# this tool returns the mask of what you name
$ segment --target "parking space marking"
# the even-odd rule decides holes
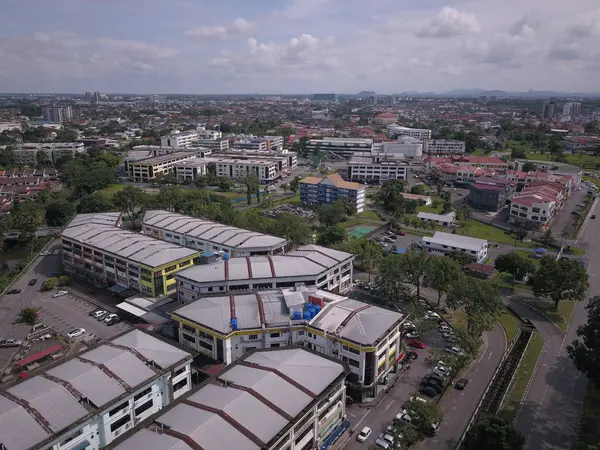
[[[395,401],[393,398],[390,403],[385,407],[385,410],[387,410],[392,406]]]

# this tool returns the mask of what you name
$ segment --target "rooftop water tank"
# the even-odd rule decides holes
[[[231,321],[231,326],[234,331],[239,330],[237,318],[232,318]]]
[[[299,311],[295,311],[293,314],[293,320],[302,320],[302,312]]]
[[[223,259],[225,260],[229,260],[230,259],[230,255],[228,253],[224,253],[223,255]]]
[[[310,312],[306,311],[305,311],[303,316],[304,318],[304,320],[311,320],[312,317],[311,316]]]

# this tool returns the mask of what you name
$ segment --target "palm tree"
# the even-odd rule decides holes
[[[5,235],[8,231],[8,225],[7,221],[4,217],[0,217],[0,252],[5,250],[6,244],[5,246],[5,241],[4,237]]]

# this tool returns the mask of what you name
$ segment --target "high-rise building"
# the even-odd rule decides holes
[[[555,113],[556,102],[554,101],[548,101],[543,103],[542,110],[542,118],[553,118]]]
[[[579,116],[581,113],[581,106],[582,106],[581,102],[568,102],[563,106],[563,110],[562,115],[565,116]]]
[[[50,106],[42,108],[42,112],[43,118],[45,121],[58,123],[67,122],[71,121],[73,117],[72,110],[71,106],[58,107],[60,106]]]
[[[85,95],[85,99],[87,102],[91,102],[92,100],[92,93],[90,92],[86,92]]]
[[[101,98],[101,94],[98,92],[94,92],[93,96],[92,101],[93,102],[95,103],[100,102]]]
[[[313,95],[313,99],[314,101],[333,102],[337,102],[338,100],[337,94],[331,93],[317,93]]]

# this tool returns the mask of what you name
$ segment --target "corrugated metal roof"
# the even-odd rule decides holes
[[[191,358],[191,354],[162,341],[139,330],[134,330],[111,341],[114,344],[130,348],[142,355],[148,360],[153,362],[164,369]]]
[[[180,439],[146,429],[142,429],[120,444],[115,447],[115,450],[168,450],[193,450],[185,442]]]
[[[152,378],[156,374],[144,362],[128,351],[106,345],[103,345],[85,353],[82,357],[98,364],[103,364],[112,372],[130,387],[134,387]]]
[[[9,450],[13,449],[18,450],[30,448],[49,437],[49,435],[44,429],[23,407],[0,395],[0,442]]]
[[[59,384],[39,376],[32,378],[14,386],[7,390],[11,394],[26,401],[36,410],[41,414],[55,432],[59,431],[75,422],[88,414],[88,411],[79,403],[79,399],[75,398],[66,388]]]
[[[254,435],[264,442],[269,442],[279,431],[285,427],[288,422],[285,418],[281,416],[247,392],[233,388],[209,384],[204,387],[189,397],[189,400],[212,407],[224,412]]]
[[[421,239],[424,241],[434,243],[440,245],[446,245],[475,251],[479,251],[482,247],[487,246],[488,241],[487,240],[469,237],[456,234],[447,233],[437,231],[432,238],[426,236]]]
[[[100,369],[94,365],[75,359],[66,362],[46,372],[49,374],[69,383],[85,397],[87,397],[96,407],[100,407],[117,398],[126,392],[117,381],[111,378]]]

